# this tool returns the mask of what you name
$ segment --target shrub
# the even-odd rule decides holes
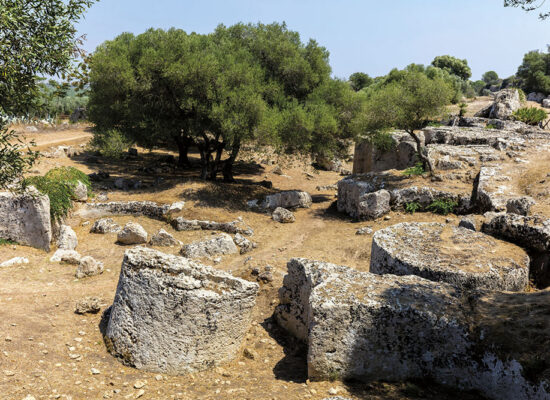
[[[521,104],[525,104],[527,100],[527,98],[525,92],[521,89],[518,88],[517,90],[518,92]]]
[[[485,129],[489,130],[493,129],[497,129],[497,126],[494,124],[487,124],[485,128]]]
[[[17,243],[17,242],[7,239],[0,238],[0,246],[7,245],[16,245]]]
[[[33,186],[40,192],[48,196],[50,201],[50,213],[52,220],[60,220],[67,215],[72,206],[72,199],[74,196],[74,190],[72,185],[66,182],[52,179],[45,176],[35,176],[24,179],[23,187]]]
[[[437,214],[446,215],[453,212],[454,208],[459,204],[455,201],[447,199],[440,199],[433,201],[427,208],[427,210]]]
[[[109,129],[102,131],[96,131],[90,144],[93,150],[97,151],[103,156],[116,159],[121,157],[124,152],[132,145],[132,142],[119,131],[115,129]]]
[[[60,182],[64,182],[74,186],[79,181],[86,185],[88,189],[88,194],[90,197],[92,186],[89,177],[81,171],[73,167],[58,167],[60,168],[55,168],[46,173],[45,177],[52,180]]]
[[[521,108],[517,110],[513,113],[513,118],[518,121],[523,122],[530,125],[537,125],[547,119],[548,115],[544,110],[534,107],[524,107],[526,108]]]
[[[374,145],[378,150],[382,151],[387,152],[395,148],[395,142],[390,134],[386,132],[380,132],[373,136],[372,141]]]
[[[405,204],[405,211],[408,213],[413,214],[421,208],[421,205],[417,202],[411,202]]]
[[[459,115],[460,117],[464,117],[466,114],[468,106],[466,103],[462,102],[459,106]]]
[[[414,167],[407,168],[403,173],[404,175],[409,176],[415,176],[422,175],[425,171],[422,162],[418,162]]]

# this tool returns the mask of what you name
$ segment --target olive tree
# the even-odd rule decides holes
[[[544,5],[545,1],[535,0],[504,0],[504,7],[519,7],[528,12],[533,11],[539,9]],[[546,12],[539,12],[539,18],[543,20],[550,16],[550,12],[546,11]]]
[[[447,55],[445,55],[436,57],[432,62],[433,66],[447,71],[452,74],[457,76],[463,80],[468,80],[472,76],[472,72],[468,64],[467,60],[463,60]]]
[[[7,129],[4,117],[25,113],[32,107],[36,107],[35,101],[39,90],[38,75],[44,74],[54,76],[62,74],[71,68],[71,63],[77,52],[81,40],[76,33],[75,24],[87,8],[91,6],[94,0],[71,0],[67,1],[55,0],[27,1],[9,0],[0,0],[0,118],[0,188],[4,188],[21,177],[24,172],[34,164],[38,154],[22,143],[14,132]]]
[[[417,147],[417,153],[425,168],[433,173],[433,166],[425,148],[417,132],[422,129],[432,120],[440,116],[450,101],[452,90],[446,81],[438,77],[431,79],[421,72],[406,72],[401,79],[381,87],[370,95],[366,103],[362,120],[364,129],[372,134],[389,129],[401,129],[405,131],[415,140]]]

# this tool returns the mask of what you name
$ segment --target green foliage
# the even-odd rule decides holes
[[[0,124],[0,189],[6,189],[32,167],[39,156],[38,152],[32,150],[31,148],[34,143],[29,144],[25,144],[21,138],[14,132],[7,129]]]
[[[482,95],[482,90],[485,89],[486,85],[486,84],[483,80],[479,80],[471,83],[472,88],[477,95]]]
[[[487,71],[487,72],[483,74],[482,78],[483,82],[487,85],[495,85],[501,83],[500,79],[498,75],[495,71]]]
[[[526,103],[527,99],[525,92],[522,89],[518,88],[517,89],[521,104],[522,104]]]
[[[55,181],[68,183],[74,187],[79,181],[83,183],[87,187],[89,196],[92,192],[92,186],[89,177],[84,173],[76,168],[72,167],[59,167],[50,170],[45,174],[45,178]]]
[[[368,74],[360,72],[357,72],[350,75],[349,80],[351,86],[354,91],[359,91],[369,86],[373,83],[373,80]]]
[[[537,125],[547,119],[548,115],[546,111],[542,109],[534,107],[526,107],[518,109],[514,112],[512,116],[515,120],[523,122],[530,125]]]
[[[416,202],[410,202],[405,204],[405,211],[408,213],[413,214],[417,211],[421,209],[421,207],[420,203]]]
[[[74,197],[74,191],[73,186],[66,182],[53,179],[43,176],[33,176],[25,179],[23,183],[24,187],[34,186],[39,192],[48,196],[50,201],[50,213],[52,220],[60,220],[66,216],[72,207],[72,200]]]
[[[97,151],[103,156],[114,159],[120,159],[126,150],[133,145],[131,141],[117,129],[107,129],[105,130],[95,130],[94,135],[90,143],[91,149]]]
[[[196,145],[199,149],[202,165],[201,177],[214,179],[221,168],[225,179],[232,180],[232,166],[242,145],[253,142],[259,145],[271,144],[286,152],[307,152],[316,155],[329,156],[345,152],[356,133],[355,116],[361,109],[361,96],[355,93],[346,82],[331,78],[327,50],[312,40],[303,44],[298,33],[288,30],[285,24],[238,24],[228,28],[221,24],[211,35],[188,34],[181,30],[150,30],[138,36],[126,33],[100,45],[89,61],[89,78],[90,86],[89,117],[101,133],[115,128],[124,136],[145,147],[159,146],[174,147],[180,151],[180,165],[184,164],[189,146]],[[229,156],[222,160],[223,151]]]
[[[538,9],[544,5],[544,0],[542,3],[538,0],[504,0],[504,7],[519,7],[528,12]],[[550,16],[550,12],[539,12],[539,17],[542,21]]]
[[[452,74],[457,76],[463,80],[467,80],[471,77],[472,73],[467,61],[468,60],[461,60],[457,58],[447,55],[435,57],[435,59],[431,62],[434,67],[442,69]]]
[[[376,148],[382,151],[387,152],[395,149],[396,145],[395,141],[392,137],[388,132],[383,131],[381,132],[376,132],[372,137],[372,142]]]
[[[459,115],[460,117],[464,117],[466,114],[468,106],[465,102],[459,104]]]
[[[493,124],[487,124],[485,127],[485,129],[490,130],[497,129],[497,126]]]
[[[413,167],[408,168],[402,172],[406,176],[418,176],[424,174],[425,172],[424,166],[422,162],[419,162]]]
[[[0,117],[21,115],[40,106],[37,102],[39,95],[38,75],[47,75],[54,76],[70,70],[75,51],[80,43],[74,24],[79,20],[85,9],[92,4],[95,0],[71,0],[67,2],[56,0],[26,1],[0,0]],[[14,132],[6,129],[4,121],[0,118],[0,188],[4,188],[22,178],[24,172],[28,170],[36,161],[38,154],[22,143]]]
[[[550,52],[531,51],[524,56],[523,61],[518,70],[516,75],[521,81],[521,87],[526,93],[535,92],[543,92],[546,96],[550,94]]]
[[[434,213],[442,215],[447,215],[453,212],[455,208],[458,204],[457,202],[449,199],[437,199],[430,204],[426,209]]]
[[[17,242],[7,239],[0,238],[0,246],[5,245],[16,245],[17,243]]]

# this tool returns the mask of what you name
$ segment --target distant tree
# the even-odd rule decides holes
[[[433,66],[447,71],[452,74],[457,76],[464,80],[468,80],[472,74],[470,67],[468,65],[467,60],[463,60],[447,55],[443,55],[435,58],[432,62]]]
[[[494,85],[500,83],[500,80],[498,74],[494,71],[487,71],[487,72],[483,74],[482,79],[487,85]]]
[[[373,82],[373,80],[368,74],[360,72],[357,72],[349,76],[349,81],[352,88],[356,92],[366,87],[370,86]]]
[[[521,81],[521,87],[526,93],[535,92],[541,92],[547,95],[550,94],[550,54],[538,51],[531,51],[525,55],[516,75]]]
[[[58,0],[26,1],[0,0],[0,117],[15,115],[27,112],[31,107],[35,107],[39,88],[37,75],[59,75],[69,70],[82,39],[77,37],[75,25],[85,11],[95,0],[72,0],[63,2]],[[22,177],[23,173],[33,165],[38,155],[21,142],[13,131],[8,131],[2,118],[0,122],[0,188],[4,188]]]
[[[313,40],[303,44],[298,34],[279,24],[237,25],[228,28],[222,25],[209,35],[188,34],[180,30],[150,30],[140,35],[124,34],[101,45],[91,57],[89,78],[90,86],[89,117],[99,132],[116,128],[129,138],[146,147],[162,146],[179,149],[180,165],[188,164],[187,151],[190,146],[197,146],[201,156],[201,179],[215,179],[220,171],[227,182],[233,180],[233,165],[243,144],[255,141],[259,145],[272,144],[284,150],[327,155],[338,154],[353,134],[350,121],[360,107],[355,103],[356,95],[347,84],[331,78],[327,51]]]
[[[438,77],[431,79],[421,72],[407,72],[401,80],[392,82],[373,92],[367,101],[361,121],[364,129],[372,134],[389,129],[403,129],[416,141],[418,157],[422,162],[425,169],[433,173],[433,166],[429,158],[420,138],[416,132],[422,129],[432,120],[439,117],[449,103],[452,95],[452,89],[446,81]]]
[[[519,7],[528,12],[533,11],[539,9],[544,5],[545,1],[535,0],[504,0],[504,7]],[[539,18],[543,20],[550,16],[550,12],[539,12]]]
[[[478,80],[471,83],[472,87],[476,94],[476,95],[480,95],[482,94],[482,90],[487,86],[486,82],[482,80]]]

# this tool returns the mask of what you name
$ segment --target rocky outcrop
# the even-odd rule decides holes
[[[156,219],[163,219],[165,215],[169,212],[171,205],[167,204],[161,205],[157,203],[148,201],[131,201],[127,202],[118,202],[96,203],[88,203],[84,209],[78,212],[83,216],[90,218],[93,217],[97,218],[98,217],[112,215],[130,215],[139,216],[141,215]]]
[[[207,369],[236,358],[251,321],[251,313],[259,287],[255,284],[181,257],[164,254],[154,250],[139,247],[126,251],[124,258],[116,293],[109,315],[105,337],[108,350],[125,364],[141,370],[179,375]]]
[[[224,233],[207,240],[194,242],[183,246],[180,252],[182,256],[193,259],[206,257],[206,258],[219,255],[234,254],[239,252],[231,236]]]
[[[92,233],[102,234],[113,233],[118,233],[122,228],[117,224],[110,218],[103,218],[96,221],[93,225],[90,231]]]
[[[147,242],[148,235],[144,228],[140,225],[134,222],[128,222],[121,231],[118,232],[117,237],[117,242],[121,244],[128,245],[142,244]]]
[[[491,235],[502,238],[522,246],[526,248],[538,251],[550,251],[550,219],[545,220],[535,216],[529,217],[510,213],[506,214],[500,214],[493,217],[490,221],[483,224],[482,231]]]
[[[81,258],[75,274],[78,279],[80,279],[91,276],[99,275],[103,273],[104,267],[102,262],[96,260],[90,256],[86,256]]]
[[[290,211],[284,208],[280,207],[277,207],[272,214],[272,219],[277,222],[284,223],[291,223],[295,222],[295,215]]]
[[[420,209],[425,209],[437,200],[451,202],[455,204],[453,212],[457,214],[461,214],[468,213],[471,209],[470,194],[459,194],[429,187],[419,187],[413,186],[405,188],[391,190],[391,208],[394,210],[403,210],[408,203],[417,203],[420,207]]]
[[[475,183],[472,197],[474,200],[476,208],[481,212],[494,211],[506,211],[507,203],[511,196],[509,185],[510,178],[502,174],[500,167],[494,166],[496,167],[482,167],[475,181]]]
[[[211,221],[189,220],[182,217],[178,217],[172,221],[173,228],[177,231],[209,230],[210,231],[219,231],[231,234],[236,234],[238,233],[249,236],[253,235],[253,230],[244,224],[240,219],[232,222],[222,223]]]
[[[486,117],[504,120],[509,118],[515,111],[521,107],[519,93],[517,89],[506,89],[496,93],[494,103],[489,107],[482,110],[475,115],[477,117]]]
[[[494,239],[490,236],[467,229],[435,223],[401,223],[388,228],[378,230],[374,235],[372,243],[370,272],[378,274],[415,275],[437,282],[446,282],[462,289],[482,289],[516,291],[523,291],[529,284],[529,258],[525,251],[515,245]]]
[[[301,208],[309,208],[312,203],[312,198],[307,192],[295,190],[285,191],[266,196],[262,206],[269,209],[275,209],[279,207],[288,209]]]
[[[49,251],[52,238],[52,231],[50,213],[50,202],[48,196],[43,195],[31,187],[25,194],[16,194],[5,192],[0,193],[0,238],[11,240],[23,245],[26,245]]]
[[[508,200],[506,204],[506,210],[508,213],[512,213],[525,216],[529,215],[531,207],[535,204],[535,200],[528,196],[523,196],[521,197],[513,198]]]
[[[151,237],[150,241],[150,245],[155,246],[162,246],[169,247],[176,246],[180,244],[180,242],[176,239],[169,233],[163,229],[161,229]]]
[[[530,351],[520,344],[524,338],[522,325],[535,315],[523,316],[520,310],[532,307],[533,312],[542,314],[550,293],[537,296],[510,293],[464,294],[449,284],[431,281],[415,276],[376,275],[357,271],[346,267],[294,258],[288,264],[288,272],[280,292],[280,303],[275,312],[277,323],[308,344],[308,379],[318,380],[401,381],[412,379],[430,379],[440,384],[467,390],[477,390],[490,399],[517,400],[546,399],[550,394],[548,382],[543,379],[549,371],[547,366],[541,368],[546,371],[527,379],[524,369],[541,356],[548,356],[548,350],[541,344]],[[509,323],[507,332],[501,324],[501,315],[507,307],[514,307],[522,321]],[[543,335],[545,341],[549,333],[540,327],[536,332]]]
[[[66,225],[61,225],[57,241],[57,245],[59,249],[68,250],[74,250],[78,244],[78,240],[76,234],[72,228]]]

